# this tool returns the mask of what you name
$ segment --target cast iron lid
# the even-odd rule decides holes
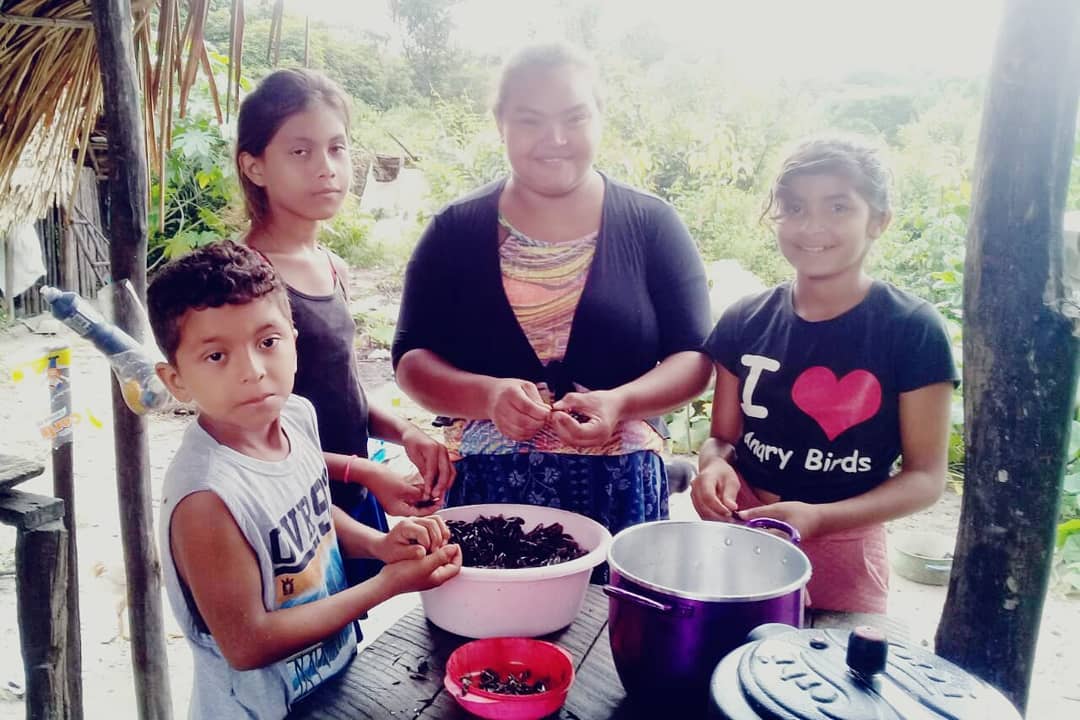
[[[739,661],[737,676],[746,701],[763,718],[833,719],[840,720],[903,718],[907,720],[948,718],[952,719],[1003,720],[1021,717],[1000,692],[946,660],[921,649],[887,641],[877,629],[862,626],[851,632],[815,629],[779,633],[747,646]]]

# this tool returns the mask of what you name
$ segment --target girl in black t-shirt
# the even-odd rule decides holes
[[[887,228],[891,218],[888,174],[875,150],[851,139],[815,139],[802,143],[784,163],[772,190],[766,212],[773,221],[780,250],[796,271],[794,280],[734,304],[723,315],[706,344],[717,368],[711,436],[700,450],[699,474],[692,483],[692,502],[703,519],[723,520],[774,517],[797,527],[814,570],[808,589],[814,608],[884,613],[889,590],[883,522],[921,510],[939,499],[946,476],[950,397],[957,376],[943,322],[930,304],[866,274],[864,264],[871,245]],[[889,475],[898,456],[903,456],[899,472]]]

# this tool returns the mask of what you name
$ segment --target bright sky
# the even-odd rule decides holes
[[[936,70],[944,73],[975,74],[987,71],[1004,0],[463,0],[455,10],[455,43],[478,52],[504,54],[535,36],[545,38],[558,36],[567,7],[594,6],[598,11],[601,38],[618,39],[626,30],[643,25],[687,54],[722,52],[729,57],[746,58],[746,71],[761,76],[808,73],[829,75],[861,69],[894,70]],[[289,0],[286,11],[394,34],[386,0]]]

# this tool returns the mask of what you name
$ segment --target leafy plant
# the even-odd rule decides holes
[[[670,432],[672,452],[678,454],[689,454],[696,453],[701,444],[709,437],[711,425],[711,410],[714,391],[710,389],[686,406],[667,414],[664,418]]]
[[[358,343],[365,343],[371,347],[389,349],[392,345],[396,324],[396,319],[382,310],[354,314],[354,320],[357,325]]]
[[[371,240],[371,231],[375,220],[370,214],[360,210],[355,201],[351,197],[339,212],[331,219],[323,223],[320,228],[319,241],[343,258],[352,267],[370,268],[381,264],[385,257],[384,248]]]
[[[209,98],[198,97],[193,98],[188,116],[174,120],[171,149],[167,154],[162,174],[153,180],[150,191],[148,262],[150,267],[232,234],[236,225],[227,221],[225,212],[235,194],[230,147],[209,106]],[[160,215],[162,194],[164,194],[164,216]]]
[[[1080,594],[1080,391],[1074,405],[1074,415],[1071,423],[1068,453],[1061,502],[1059,509],[1059,522],[1056,538],[1056,552],[1053,570],[1056,587],[1069,594]]]

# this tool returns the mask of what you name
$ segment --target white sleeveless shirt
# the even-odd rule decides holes
[[[320,447],[313,405],[293,394],[284,406],[280,420],[291,445],[288,458],[273,463],[251,458],[216,442],[196,421],[190,424],[166,474],[161,505],[160,537],[165,585],[173,611],[191,646],[194,658],[194,678],[189,718],[283,718],[296,702],[346,666],[355,654],[357,641],[353,623],[321,642],[279,662],[255,670],[239,671],[230,667],[206,627],[188,590],[177,574],[169,542],[171,517],[176,506],[190,493],[208,491],[222,499],[256,556],[262,580],[264,608],[273,611],[321,599],[347,588],[341,556],[332,522],[328,474]],[[228,568],[222,568],[218,581],[230,582]]]

